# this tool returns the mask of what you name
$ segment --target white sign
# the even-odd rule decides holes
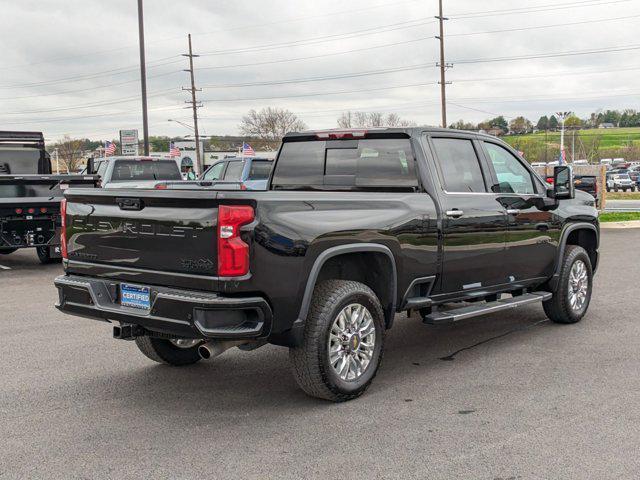
[[[138,132],[135,128],[131,130],[120,130],[121,155],[126,156],[135,156],[139,155],[138,146]]]

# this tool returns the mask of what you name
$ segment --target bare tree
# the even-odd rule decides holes
[[[289,110],[269,107],[258,111],[253,109],[249,111],[247,115],[243,116],[239,129],[243,135],[254,136],[277,145],[285,134],[292,131],[299,131],[307,129],[306,124],[293,113]]]
[[[403,119],[398,115],[393,113],[389,114],[385,114],[382,112],[354,112],[349,111],[342,113],[337,122],[339,128],[361,128],[386,126],[391,127],[405,127],[416,126],[415,122],[409,120]]]
[[[78,139],[73,139],[67,135],[53,147],[58,149],[58,158],[61,163],[61,167],[68,172],[75,172],[82,165],[83,141]]]

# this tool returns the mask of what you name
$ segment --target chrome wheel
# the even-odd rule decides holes
[[[192,348],[201,343],[201,340],[197,339],[196,339],[175,338],[177,339],[170,339],[170,342],[176,347],[185,349]]]
[[[586,303],[589,285],[588,272],[585,264],[582,260],[578,260],[572,265],[569,277],[568,298],[570,306],[574,311],[580,311]]]
[[[328,353],[331,366],[341,379],[347,381],[354,381],[361,377],[368,367],[373,357],[376,339],[376,334],[374,320],[368,309],[360,304],[355,303],[347,306],[338,314],[331,327],[329,336]]]

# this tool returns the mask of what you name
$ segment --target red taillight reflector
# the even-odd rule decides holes
[[[35,212],[35,209],[33,208],[29,208],[27,211],[27,213],[32,214],[36,213]]]
[[[47,208],[43,207],[41,207],[40,210],[40,212],[44,214],[45,213],[47,213]]]
[[[223,277],[236,277],[246,275],[249,271],[249,245],[240,238],[240,227],[253,221],[255,217],[254,209],[250,206],[240,205],[220,205],[218,212],[218,276]]]
[[[155,187],[155,189],[161,190],[168,189],[168,188],[167,184],[156,184]]]
[[[16,208],[15,211],[16,214],[21,214],[23,213],[23,209],[21,208]]]
[[[68,259],[67,245],[66,238],[66,214],[67,200],[62,198],[60,207],[61,223],[61,236],[60,240],[61,248],[61,254],[63,259]]]
[[[315,135],[319,139],[337,139],[360,138],[364,138],[368,132],[365,130],[351,130],[347,131],[336,131],[320,132]]]

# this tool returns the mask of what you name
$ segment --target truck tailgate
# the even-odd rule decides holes
[[[158,283],[175,287],[213,289],[217,288],[217,242],[216,237],[217,215],[217,193],[162,190],[94,190],[90,192],[75,189],[67,191],[67,238],[68,260],[67,271],[150,284]]]

